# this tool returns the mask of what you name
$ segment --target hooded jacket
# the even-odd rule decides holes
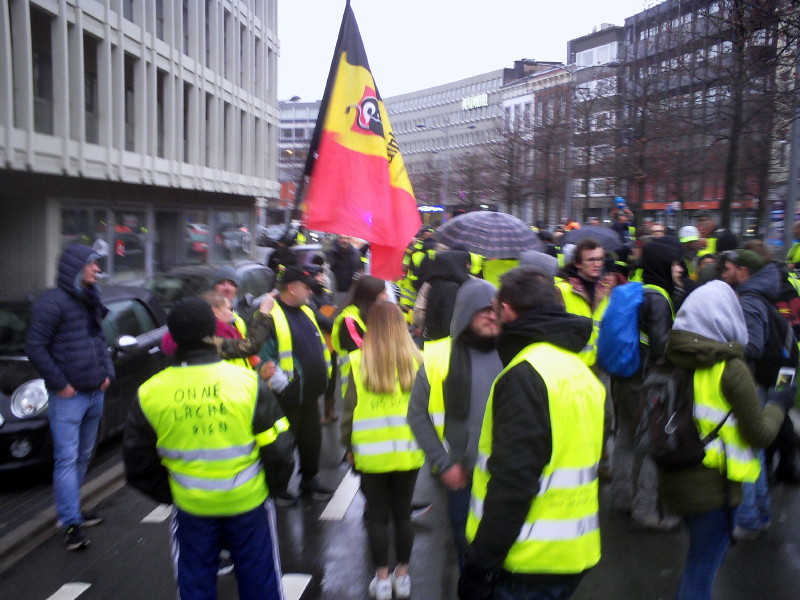
[[[494,382],[493,426],[495,432],[489,465],[491,474],[481,525],[466,555],[465,565],[480,570],[491,571],[501,568],[509,549],[517,538],[530,508],[531,502],[540,491],[540,477],[552,454],[552,438],[548,390],[541,376],[528,362],[522,362],[509,370]],[[541,306],[521,314],[517,320],[504,324],[498,340],[498,351],[503,365],[507,365],[522,349],[535,342],[546,342],[576,353],[586,345],[592,331],[591,319],[566,313],[563,307],[555,303]]]
[[[83,268],[89,263],[101,257],[89,247],[74,243],[63,251],[58,266],[57,287],[46,291],[33,303],[26,342],[26,352],[32,364],[45,381],[47,389],[53,392],[61,390],[69,384],[79,391],[85,392],[98,390],[106,379],[114,379],[114,367],[102,330],[102,320],[109,311],[101,302],[97,286],[83,286],[81,279]]]
[[[470,258],[468,253],[460,251],[444,251],[437,253],[431,265],[426,281],[430,286],[427,295],[424,329],[426,339],[436,340],[448,336],[450,332],[450,324],[453,316],[456,294],[460,286],[469,279],[469,270]]]
[[[470,392],[467,418],[459,418],[445,410],[444,434],[448,444],[447,449],[440,441],[429,416],[428,409],[431,388],[424,365],[420,367],[413,387],[409,405],[408,422],[434,473],[442,473],[459,461],[470,474],[475,464],[482,422],[492,383],[503,368],[496,350],[486,351],[472,347],[468,348],[470,364]],[[450,327],[450,335],[456,344],[468,328],[475,313],[491,305],[496,289],[488,282],[471,278],[458,291]]]
[[[769,319],[768,308],[777,300],[781,290],[781,279],[778,267],[775,263],[769,263],[756,272],[746,281],[738,285],[735,290],[738,296],[744,315],[744,319],[748,334],[748,341],[743,352],[746,360],[750,361],[760,358],[764,351],[765,345],[768,339]]]
[[[724,361],[725,367],[722,375],[720,392],[730,406],[740,432],[748,443],[755,447],[765,448],[775,436],[783,419],[783,409],[770,403],[762,409],[755,385],[743,358],[743,347],[747,342],[747,333],[741,309],[731,287],[721,281],[712,281],[696,289],[687,299],[677,315],[668,341],[667,358],[675,365],[686,369],[707,368]],[[661,494],[667,504],[679,514],[694,514],[723,507],[727,504],[733,507],[741,502],[741,484],[726,480],[721,473],[702,464],[692,468],[659,473]]]

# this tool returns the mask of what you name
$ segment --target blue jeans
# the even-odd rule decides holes
[[[54,452],[53,493],[58,519],[65,528],[70,525],[80,525],[83,521],[80,508],[80,489],[87,471],[94,447],[103,410],[104,392],[98,390],[93,392],[77,392],[73,397],[63,398],[49,391],[48,414]]]
[[[463,568],[463,559],[468,547],[468,544],[465,533],[471,495],[471,482],[466,487],[460,490],[447,490],[448,515],[452,529],[453,538],[460,568]]]
[[[222,517],[207,517],[192,515],[178,509],[174,510],[172,526],[173,556],[175,561],[180,600],[217,600],[217,572],[219,565],[219,552],[224,547],[230,551],[236,575],[240,600],[279,600],[282,596],[280,590],[281,575],[273,504],[269,501],[252,510],[238,515]]]
[[[529,584],[516,581],[499,580],[494,587],[492,600],[567,600],[572,596],[580,583],[583,575],[579,574],[572,579],[561,583],[548,583]]]
[[[721,508],[698,514],[684,517],[690,533],[690,542],[686,561],[679,588],[678,600],[711,600],[714,580],[730,545],[732,514],[730,508]]]
[[[767,483],[764,450],[758,452],[761,465],[761,471],[755,483],[746,483],[742,484],[743,499],[736,511],[735,524],[751,531],[759,531],[763,525],[770,521],[770,496]]]

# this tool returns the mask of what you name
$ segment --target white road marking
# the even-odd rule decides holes
[[[162,523],[168,519],[172,511],[172,505],[161,504],[142,519],[141,523]]]
[[[360,478],[350,469],[346,474],[333,496],[319,518],[322,521],[342,520],[359,488]]]
[[[90,588],[92,584],[78,582],[74,582],[63,585],[55,594],[50,596],[47,600],[74,600],[84,592]]]
[[[282,577],[282,584],[285,600],[299,600],[312,578],[311,575],[301,574],[284,574]]]

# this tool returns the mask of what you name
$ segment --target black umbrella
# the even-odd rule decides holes
[[[578,229],[574,229],[565,233],[561,240],[562,247],[566,244],[577,244],[581,241],[587,238],[592,238],[607,251],[612,252],[617,252],[625,246],[624,242],[620,235],[615,230],[605,227],[588,225]]]
[[[464,249],[487,258],[515,259],[519,257],[520,253],[526,250],[542,250],[542,244],[538,237],[527,224],[514,216],[503,213],[488,211],[474,211],[452,218],[439,228],[436,233],[437,241],[451,248]]]

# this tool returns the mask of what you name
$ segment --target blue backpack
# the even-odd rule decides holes
[[[608,305],[601,322],[597,343],[597,364],[614,377],[630,377],[638,371],[641,363],[639,345],[640,341],[639,326],[639,309],[643,301],[643,285],[638,282],[630,282],[613,288]]]

